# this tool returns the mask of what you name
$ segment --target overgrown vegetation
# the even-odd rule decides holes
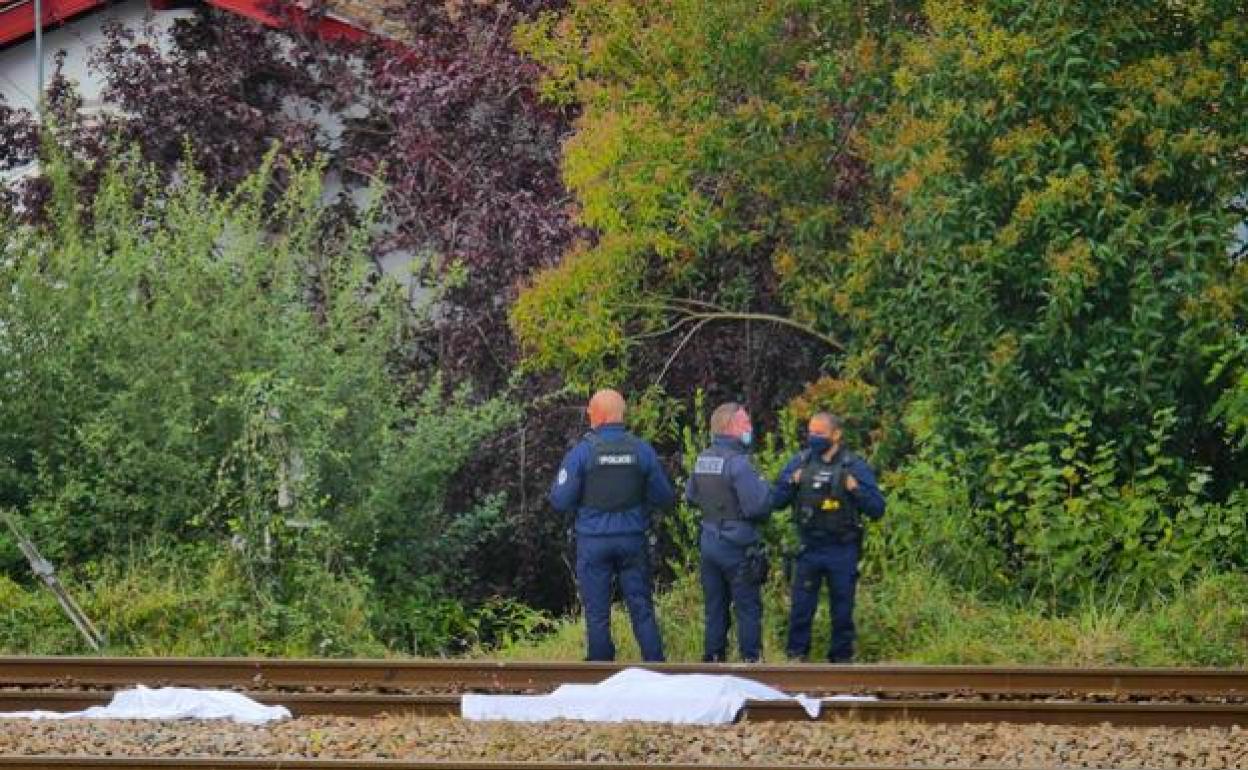
[[[91,208],[81,208],[73,180],[75,164],[61,157],[45,170],[53,185],[53,207],[45,227],[6,226],[0,233],[5,269],[0,275],[0,484],[1,504],[20,509],[46,555],[65,565],[85,564],[153,540],[218,544],[231,550],[258,603],[299,605],[320,579],[359,580],[361,595],[377,597],[375,632],[400,648],[422,634],[402,605],[412,595],[454,595],[464,558],[499,522],[499,501],[461,512],[444,508],[447,484],[484,438],[515,418],[516,409],[500,398],[474,403],[463,393],[448,393],[436,371],[409,368],[403,352],[423,319],[409,307],[400,285],[369,270],[366,229],[333,229],[321,217],[319,166],[288,166],[279,187],[268,163],[228,195],[211,193],[195,170],[183,166],[178,183],[166,188],[149,166],[123,154],[105,170]],[[25,572],[11,540],[0,536],[0,562],[9,575]],[[439,647],[452,641],[450,633],[436,636]]]
[[[703,375],[709,388],[741,389],[750,367],[778,358],[771,372],[798,363],[805,389],[780,412],[795,420],[822,406],[850,416],[859,444],[883,467],[896,512],[871,548],[869,568],[927,561],[966,587],[1059,610],[1106,591],[1142,600],[1174,589],[1196,574],[1244,568],[1248,506],[1239,422],[1248,271],[1231,234],[1245,214],[1236,202],[1248,183],[1248,97],[1242,57],[1248,34],[1242,2],[1187,4],[929,0],[921,4],[780,0],[763,4],[588,0],[522,28],[517,41],[547,66],[546,97],[584,105],[563,166],[584,222],[603,236],[538,276],[512,312],[530,366],[557,368],[574,382],[645,381],[728,345],[704,336],[707,323],[730,326],[738,343],[762,323],[815,342],[821,356],[802,359],[778,347],[742,356]]]
[[[859,661],[934,664],[1097,666],[1241,666],[1248,657],[1248,578],[1242,575],[1222,575],[1199,579],[1171,595],[1154,597],[1145,603],[1125,603],[1114,593],[1093,597],[1060,616],[1046,616],[1026,601],[993,601],[963,589],[938,572],[922,567],[894,568],[880,575],[866,578],[859,586],[857,617]],[[697,575],[685,575],[660,596],[656,606],[669,661],[698,662],[702,654],[702,597]],[[526,660],[577,660],[584,652],[584,621],[575,617],[560,621],[546,637],[521,641],[488,652],[492,656]],[[784,662],[788,588],[777,575],[764,591],[764,662]],[[612,632],[624,660],[640,658],[622,607],[612,614]],[[826,652],[829,640],[828,615],[825,608],[815,618],[812,650]]]
[[[352,574],[335,574],[318,562],[306,561],[294,566],[287,577],[292,589],[284,596],[257,590],[242,558],[211,543],[160,545],[154,543],[135,547],[134,551],[92,563],[89,568],[70,571],[69,587],[89,617],[107,632],[110,649],[136,655],[219,656],[254,655],[290,656],[385,655],[388,651],[375,632],[367,580]],[[0,650],[30,654],[64,654],[82,650],[82,643],[50,593],[0,576]]]
[[[93,596],[125,582],[126,553],[192,544],[207,568],[247,581],[250,607],[285,607],[306,620],[323,610],[298,605],[307,586],[345,580],[361,593],[368,633],[331,612],[341,648],[449,651],[510,641],[518,654],[581,655],[566,625],[540,649],[522,640],[548,624],[531,606],[563,610],[575,603],[563,563],[565,522],[541,504],[556,461],[581,427],[579,404],[589,387],[611,383],[629,392],[634,426],[658,444],[675,475],[701,442],[707,406],[727,397],[746,401],[766,436],[755,459],[771,474],[798,445],[798,426],[816,408],[846,415],[853,441],[881,471],[891,511],[870,534],[864,565],[863,652],[867,658],[936,661],[1231,663],[1244,661],[1241,579],[1248,562],[1248,247],[1232,235],[1248,214],[1248,9],[1241,0],[1127,2],[911,0],[581,0],[408,4],[400,43],[349,49],[251,27],[210,11],[179,27],[169,51],[116,28],[95,60],[127,114],[86,122],[63,81],[50,94],[56,124],[42,133],[45,172],[21,197],[32,229],[5,227],[0,293],[0,504],[17,507],[57,559],[97,563],[74,576]],[[664,525],[664,620],[672,649],[696,646],[695,515],[682,507]],[[0,109],[0,171],[23,161],[37,146],[29,119]],[[416,289],[435,312],[412,312],[398,287],[369,267],[413,255]],[[770,649],[777,650],[786,599],[778,576],[768,597]],[[778,554],[794,546],[786,513],[766,533]],[[240,638],[282,650],[280,622]],[[97,163],[118,140],[146,160]],[[348,192],[323,210],[320,182],[327,174]],[[17,553],[0,537],[0,571],[21,575]],[[323,643],[291,631],[291,651]]]

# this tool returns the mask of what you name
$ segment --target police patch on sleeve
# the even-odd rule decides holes
[[[561,485],[565,484],[568,478],[568,474],[566,468],[561,467],[558,474],[557,479],[557,485]]]
[[[725,459],[722,457],[708,456],[699,456],[696,461],[693,473],[701,475],[722,475],[724,469]]]

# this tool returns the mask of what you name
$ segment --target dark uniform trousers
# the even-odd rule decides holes
[[[617,573],[634,634],[646,662],[664,661],[663,647],[652,602],[648,549],[645,534],[577,535],[576,567],[577,579],[581,590],[587,625],[588,661],[609,661],[614,659],[615,651],[610,632],[610,616],[613,573]]]
[[[819,593],[825,581],[829,585],[832,633],[828,659],[834,662],[847,662],[852,659],[855,638],[854,607],[861,544],[857,540],[845,543],[830,543],[805,546],[796,559],[792,589],[789,634],[786,653],[791,657],[807,658],[811,645],[811,628],[818,603]]]
[[[761,655],[761,630],[762,610],[761,585],[748,576],[746,568],[748,546],[736,544],[722,536],[714,524],[704,524],[700,538],[701,562],[700,574],[705,606],[704,654],[707,661],[721,661],[726,659],[727,636],[730,623],[729,604],[735,609],[739,649],[742,660],[749,662],[757,662]]]

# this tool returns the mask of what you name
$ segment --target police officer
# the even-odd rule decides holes
[[[618,578],[636,639],[645,661],[662,661],[665,655],[653,607],[647,536],[650,509],[665,509],[674,502],[675,492],[652,447],[624,428],[625,400],[615,390],[600,390],[592,396],[587,409],[591,431],[565,456],[549,496],[556,511],[576,513],[576,572],[587,623],[587,661],[613,661],[616,652],[610,633],[610,603],[613,576]]]
[[[766,559],[756,526],[766,520],[771,510],[771,487],[756,471],[746,453],[752,442],[752,425],[747,411],[734,401],[718,406],[711,416],[712,444],[697,457],[685,489],[686,500],[701,510],[700,554],[705,616],[704,662],[725,661],[730,607],[735,609],[740,657],[746,662],[757,662],[761,655],[761,629],[762,617],[761,586],[766,574]]]
[[[885,502],[871,467],[843,445],[843,424],[839,417],[822,411],[809,419],[807,448],[791,459],[777,478],[773,504],[776,509],[792,504],[802,546],[795,564],[787,645],[788,657],[806,659],[811,647],[811,628],[823,580],[829,583],[832,624],[832,636],[828,659],[834,663],[852,663],[855,634],[853,611],[863,531],[863,516],[878,520],[885,512]]]

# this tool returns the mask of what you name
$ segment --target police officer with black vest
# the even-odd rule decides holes
[[[674,501],[675,493],[653,447],[624,428],[625,400],[615,390],[599,390],[591,399],[587,409],[591,430],[564,458],[549,497],[556,510],[576,513],[576,572],[587,623],[587,661],[613,661],[616,652],[610,633],[610,603],[613,578],[617,578],[644,661],[664,661],[663,646],[653,607],[647,536],[650,510],[669,508]]]
[[[747,453],[752,441],[752,425],[747,411],[734,401],[718,406],[711,416],[712,444],[697,457],[685,490],[686,499],[701,511],[700,553],[705,615],[704,662],[725,661],[730,607],[735,608],[740,656],[744,661],[755,662],[760,659],[762,614],[761,587],[766,575],[766,558],[757,528],[771,512],[771,487],[755,470]]]
[[[834,663],[852,663],[855,634],[853,614],[864,518],[879,519],[885,512],[885,503],[874,473],[867,463],[843,445],[843,424],[839,417],[822,411],[809,419],[807,448],[791,459],[777,478],[773,503],[775,509],[792,505],[802,547],[795,562],[791,609],[786,653],[792,658],[807,659],[811,644],[811,627],[823,581],[828,581],[831,605],[832,635],[828,659]]]

